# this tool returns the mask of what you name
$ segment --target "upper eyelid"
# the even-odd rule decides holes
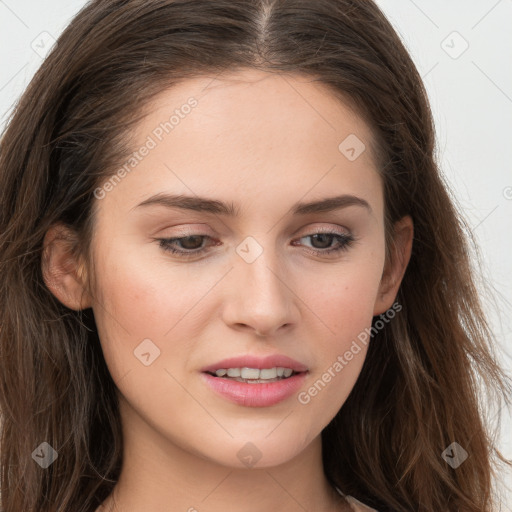
[[[352,234],[352,230],[343,226],[332,227],[332,226],[316,226],[295,230],[293,236],[296,237],[301,233],[305,233],[301,235],[301,237],[320,233],[333,234],[348,235]],[[160,237],[170,239],[185,238],[191,236],[207,236],[214,239],[216,235],[208,233],[206,228],[198,228],[197,232],[192,229],[183,228],[182,232]]]

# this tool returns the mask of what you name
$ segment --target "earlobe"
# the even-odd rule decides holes
[[[411,256],[414,233],[414,225],[411,217],[407,215],[395,223],[394,230],[394,240],[391,248],[389,261],[387,261],[382,276],[374,309],[374,316],[382,314],[390,308],[395,300],[397,294],[408,264]]]
[[[68,228],[59,224],[51,227],[46,233],[43,244],[42,263],[42,273],[46,286],[60,302],[69,308],[78,311],[92,306],[90,296],[86,291],[86,281],[87,277],[85,268],[82,262],[75,257],[73,249],[76,243],[76,234]]]

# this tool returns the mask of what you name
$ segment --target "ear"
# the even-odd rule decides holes
[[[92,300],[86,289],[87,277],[84,264],[77,260],[75,251],[77,240],[76,232],[61,224],[56,224],[47,231],[43,242],[42,269],[43,278],[47,287],[58,300],[70,309],[77,310],[85,309],[92,306]]]
[[[390,308],[394,302],[411,256],[414,231],[413,222],[411,216],[406,216],[395,223],[393,240],[385,266],[381,280],[377,297],[374,308],[374,316],[382,314]]]

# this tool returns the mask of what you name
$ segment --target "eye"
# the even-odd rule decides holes
[[[328,232],[317,232],[315,233],[303,236],[297,240],[311,239],[313,247],[309,248],[306,247],[306,251],[317,256],[319,255],[336,254],[342,251],[346,251],[355,240],[353,235],[344,233]],[[155,239],[163,250],[184,259],[200,255],[208,251],[208,246],[202,243],[207,239],[213,240],[209,235],[195,234],[182,237]],[[302,245],[293,240],[292,245]],[[210,245],[220,245],[215,242]]]
[[[210,239],[211,237],[204,235],[187,235],[189,236],[182,237],[158,239],[160,247],[165,251],[185,258],[201,254],[208,249],[201,244],[206,238]],[[176,247],[176,244],[181,245],[181,249]]]
[[[321,255],[337,253],[347,250],[355,240],[355,239],[352,235],[343,233],[320,232],[318,233],[312,234],[301,237],[299,240],[307,239],[311,239],[313,246],[313,250],[307,250],[316,255],[320,254]],[[333,241],[337,245],[332,246]],[[294,241],[293,245],[295,245]]]

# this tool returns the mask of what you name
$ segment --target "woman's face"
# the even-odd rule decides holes
[[[382,186],[370,150],[371,132],[364,122],[318,84],[304,78],[245,71],[219,79],[197,78],[160,93],[133,135],[133,159],[108,183],[96,192],[97,215],[92,248],[96,286],[92,305],[106,362],[119,391],[126,421],[145,425],[162,440],[199,456],[228,466],[243,467],[256,460],[259,468],[284,463],[306,448],[339,411],[354,385],[363,364],[372,317],[386,311],[394,301],[393,291],[386,293],[381,288],[385,259]],[[259,373],[260,378],[271,378],[287,367],[300,373],[279,381],[247,383],[208,374],[203,371],[228,370],[232,376],[242,367],[267,370]],[[183,238],[161,245],[160,239]],[[255,379],[257,371],[240,374]]]

